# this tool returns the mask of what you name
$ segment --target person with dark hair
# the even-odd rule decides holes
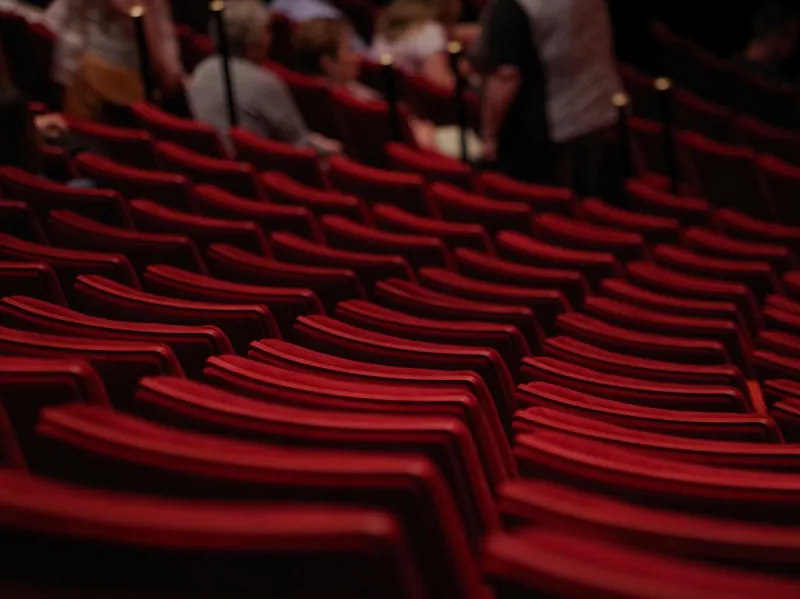
[[[43,156],[43,145],[48,142],[61,146],[71,153],[94,148],[86,148],[79,140],[71,138],[66,121],[59,113],[53,113],[34,116],[29,109],[27,101],[21,92],[8,81],[0,81],[0,166],[9,166],[16,167],[35,175],[47,178]],[[86,179],[74,179],[67,183],[74,187],[94,187],[93,183]]]
[[[378,99],[380,94],[358,81],[361,59],[349,43],[352,27],[346,20],[335,18],[317,18],[300,23],[294,27],[293,45],[296,69],[305,74],[324,78],[331,87],[344,89],[360,99]]]
[[[785,4],[778,2],[771,2],[761,7],[754,16],[752,26],[752,37],[742,53],[737,56],[735,61],[741,66],[752,72],[774,81],[785,81],[782,69],[784,61],[792,55],[796,47],[800,33],[800,15]]]

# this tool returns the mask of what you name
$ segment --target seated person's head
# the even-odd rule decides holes
[[[296,67],[301,72],[312,75],[324,76],[334,83],[346,84],[355,81],[359,76],[360,58],[351,46],[352,27],[342,19],[320,18],[301,23],[296,26],[293,36],[293,42]]]
[[[800,33],[800,18],[796,12],[789,9],[785,4],[774,2],[762,7],[756,14],[753,21],[753,38],[752,42],[763,47],[765,59],[773,61],[780,61],[789,57],[795,49]]]
[[[244,58],[253,62],[260,63],[266,60],[271,41],[270,26],[270,14],[268,8],[259,0],[237,0],[233,2],[227,2],[223,14],[224,21],[230,54],[233,57]],[[210,29],[216,38],[216,27],[212,22]]]
[[[0,166],[14,166],[35,174],[39,172],[41,164],[41,155],[39,142],[31,113],[25,99],[17,89],[8,83],[0,83]]]

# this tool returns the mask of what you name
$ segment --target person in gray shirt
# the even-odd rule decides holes
[[[263,66],[270,44],[268,9],[258,0],[239,0],[225,4],[224,23],[231,55],[230,66],[239,127],[265,137],[299,146],[310,146],[325,154],[335,153],[340,149],[336,142],[309,131],[292,97],[283,81]],[[216,127],[226,142],[229,127],[222,59],[219,55],[211,55],[197,66],[187,87],[189,104],[195,118]],[[217,29],[213,23],[210,28],[214,33]]]

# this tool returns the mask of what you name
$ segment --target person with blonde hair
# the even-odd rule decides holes
[[[451,30],[459,18],[461,10],[461,0],[393,0],[384,10],[378,21],[376,34],[370,53],[373,58],[379,60],[386,55],[391,55],[396,66],[412,74],[419,75],[442,87],[452,87],[454,82],[447,53],[447,48]]]
[[[143,18],[148,56],[158,90],[167,97],[180,89],[183,73],[179,55],[177,38],[170,18],[171,8],[169,0],[56,0],[47,11],[46,20],[56,31],[59,37],[55,59],[56,79],[66,87],[65,110],[68,114],[92,120],[106,120],[109,107],[126,107],[144,99],[144,88],[140,73],[138,45],[130,12],[135,5],[144,8]]]

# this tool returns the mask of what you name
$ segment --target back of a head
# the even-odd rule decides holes
[[[294,51],[295,67],[300,72],[311,75],[324,75],[324,70],[320,63],[324,57],[334,57],[337,53],[340,43],[349,36],[351,29],[350,25],[342,19],[330,18],[317,18],[297,24],[294,29],[292,42]]]
[[[37,169],[37,160],[36,143],[31,116],[24,96],[12,85],[8,82],[0,82],[0,165],[7,166],[15,166],[34,173]]]
[[[237,57],[246,57],[252,45],[263,44],[268,38],[268,30],[270,22],[270,11],[260,0],[234,0],[225,3],[223,18],[230,54]],[[215,42],[218,47],[218,34],[216,24],[212,21],[210,29]]]

